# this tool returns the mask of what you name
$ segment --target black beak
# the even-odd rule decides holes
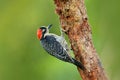
[[[48,29],[49,29],[53,26],[52,25],[53,24],[48,25]]]

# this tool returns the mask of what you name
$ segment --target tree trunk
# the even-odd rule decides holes
[[[54,0],[56,7],[56,11],[59,16],[60,22],[62,28],[68,36],[68,37],[70,41],[71,47],[74,52],[75,56],[76,59],[82,62],[83,65],[85,66],[86,70],[84,70],[84,71],[78,68],[78,70],[83,80],[108,80],[105,73],[98,56],[93,44],[92,40],[91,31],[90,25],[88,23],[88,19],[85,6],[84,1],[85,0]]]

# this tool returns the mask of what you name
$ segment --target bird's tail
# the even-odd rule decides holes
[[[73,62],[72,63],[78,67],[83,70],[85,70],[85,69],[84,65],[80,62],[73,58],[72,57]]]

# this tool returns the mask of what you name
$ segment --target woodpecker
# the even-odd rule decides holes
[[[68,53],[69,51],[67,43],[65,39],[64,40],[63,32],[61,32],[61,36],[55,35],[57,34],[49,33],[49,29],[53,26],[52,25],[48,25],[48,27],[42,26],[37,30],[37,36],[40,41],[41,44],[44,49],[51,55],[65,62],[67,62],[71,63],[75,65],[81,69],[84,70],[85,68],[82,64],[82,63],[71,57]]]

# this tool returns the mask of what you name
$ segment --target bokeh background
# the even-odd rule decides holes
[[[80,80],[80,77],[78,72],[75,66],[71,64],[67,63],[65,63],[52,57],[45,52],[37,39],[36,34],[36,30],[40,27],[38,26],[53,24],[53,26],[50,31],[59,35],[60,35],[59,27],[60,27],[59,23],[59,19],[57,15],[55,13],[55,6],[53,0],[0,0],[0,80]],[[120,2],[119,0],[85,0],[85,2],[89,19],[90,24],[92,28],[93,37],[93,41],[96,49],[104,67],[108,76],[109,76],[110,80],[120,80],[120,27],[120,4],[119,6]]]

